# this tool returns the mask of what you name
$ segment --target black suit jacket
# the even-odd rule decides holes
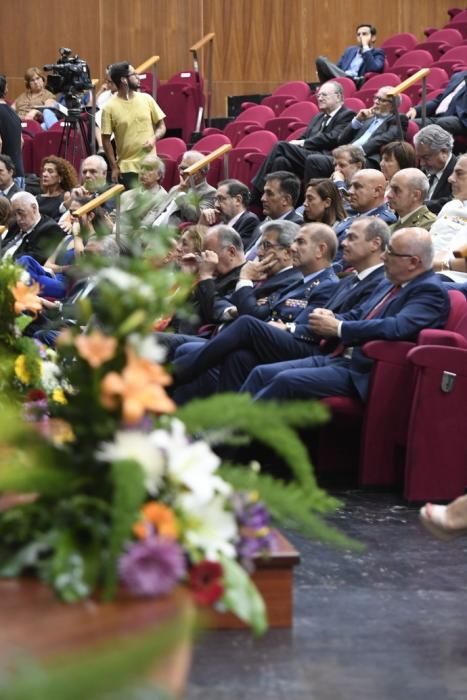
[[[14,183],[8,192],[8,194],[4,195],[8,200],[11,200],[14,194],[15,194],[21,191],[20,190],[15,183]]]
[[[451,186],[448,179],[452,172],[457,161],[457,159],[453,154],[451,157],[446,166],[440,179],[439,179],[430,199],[425,201],[426,206],[437,215],[443,206],[452,199],[452,193]]]
[[[445,113],[439,115],[435,115],[436,109],[445,97],[455,90],[459,83],[467,78],[467,71],[462,71],[453,75],[445,89],[441,94],[426,103],[427,116],[457,116],[467,130],[467,89],[461,90],[452,101]],[[421,105],[416,106],[417,117],[421,117]]]
[[[327,115],[320,113],[314,116],[309,125],[302,138],[305,140],[304,147],[308,150],[313,151],[330,152],[338,145],[339,137],[342,132],[350,123],[356,112],[348,109],[343,105],[322,130],[322,123],[327,119]]]
[[[12,257],[16,259],[23,255],[28,255],[34,258],[42,265],[43,265],[56,248],[65,235],[65,233],[55,221],[46,215],[42,215],[35,227],[28,233],[22,237],[22,241]],[[6,237],[2,245],[2,253],[6,252],[9,246],[16,238],[20,231],[15,222],[10,228]]]
[[[295,268],[291,268],[277,273],[268,278],[262,283],[255,286],[245,286],[234,292],[231,296],[231,304],[237,307],[239,315],[243,315],[247,314],[259,318],[269,317],[271,310],[268,301],[271,296],[276,301],[285,290],[303,281],[303,276],[301,272]],[[259,299],[263,300],[263,303],[257,304]]]
[[[230,296],[234,291],[239,278],[242,265],[234,268],[224,275],[200,281],[196,287],[195,298],[199,312],[200,324],[208,324],[212,323],[217,324],[222,321],[222,315],[225,309],[232,306]]]
[[[239,234],[241,236],[245,251],[251,243],[254,232],[259,223],[257,215],[246,210],[235,223],[233,227]]]
[[[380,161],[380,153],[381,147],[392,141],[401,139],[400,133],[395,116],[391,115],[385,119],[373,133],[369,139],[362,147],[367,158],[378,165]],[[352,143],[362,136],[369,127],[373,120],[369,119],[364,122],[360,128],[354,129],[351,124],[342,132],[339,141],[339,145],[344,145]],[[400,117],[403,133],[405,134],[407,128],[408,120],[406,116],[401,113]]]

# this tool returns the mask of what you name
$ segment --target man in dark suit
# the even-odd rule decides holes
[[[369,109],[362,109],[358,113],[340,134],[338,140],[338,145],[350,144],[362,147],[366,158],[366,167],[379,169],[381,147],[392,141],[401,139],[405,133],[408,121],[406,115],[400,115],[403,134],[401,134],[393,108],[393,101],[389,94],[392,88],[388,86],[379,88],[376,93],[373,106]],[[317,154],[310,154],[306,159],[304,173],[305,181],[314,178],[331,176],[334,166],[333,158],[329,155]],[[396,97],[396,109],[400,98]]]
[[[357,27],[356,31],[357,45],[353,46],[347,47],[342,55],[336,65],[323,56],[318,57],[316,61],[316,67],[319,80],[323,83],[333,78],[340,77],[351,77],[360,87],[366,73],[371,72],[381,73],[384,69],[384,63],[385,59],[384,50],[373,47],[376,40],[376,28],[369,24],[362,24]]]
[[[449,298],[441,280],[432,270],[433,248],[430,234],[423,229],[411,228],[395,232],[382,256],[387,280],[381,283],[370,298],[362,305],[346,313],[336,316],[328,309],[315,309],[310,316],[310,327],[315,334],[338,341],[338,346],[329,354],[317,355],[289,364],[289,368],[284,370],[278,365],[269,372],[268,367],[264,368],[269,375],[267,381],[255,395],[256,399],[317,398],[340,395],[366,399],[368,391],[372,362],[362,351],[360,346],[371,340],[415,340],[419,332],[427,327],[438,328],[443,327],[449,315]]]
[[[252,201],[257,203],[264,186],[266,175],[274,171],[284,170],[294,173],[302,178],[306,156],[311,152],[319,152],[330,153],[338,144],[339,135],[355,114],[344,106],[344,95],[341,85],[335,82],[331,82],[319,88],[317,97],[320,113],[314,116],[301,139],[279,142],[274,146],[253,180]]]
[[[62,239],[65,233],[55,221],[47,216],[40,214],[36,198],[31,193],[22,191],[14,195],[11,200],[12,210],[16,220],[10,227],[6,236],[2,243],[2,257],[18,258],[23,255],[29,255],[43,265]]]
[[[203,210],[198,223],[202,225],[213,226],[220,223],[230,226],[238,232],[243,242],[244,250],[249,247],[253,233],[259,223],[258,217],[253,213],[247,210],[250,198],[250,194],[248,189],[245,184],[235,179],[228,179],[218,183],[216,195],[214,201],[214,208],[208,208]]]
[[[426,113],[427,115],[426,124],[436,124],[454,135],[466,134],[467,126],[467,70],[453,74],[447,86],[441,94],[426,103]],[[420,104],[408,110],[407,116],[415,121],[419,128],[423,126],[421,115],[421,104]]]
[[[14,164],[10,157],[6,155],[0,155],[0,195],[5,197],[10,200],[14,194],[20,191],[14,180],[15,174],[15,169]]]
[[[261,203],[266,221],[284,220],[299,224],[303,224],[303,219],[295,210],[299,195],[301,184],[299,178],[295,175],[286,171],[277,171],[267,175],[261,199]],[[257,254],[257,245],[262,232],[262,227],[260,223],[252,233],[250,247],[246,250],[247,260],[253,260]]]
[[[443,206],[452,198],[452,192],[449,180],[457,160],[452,153],[454,140],[451,134],[436,124],[429,124],[414,135],[414,146],[420,169],[428,176],[430,186],[425,204],[433,213],[438,214]]]
[[[311,338],[309,333],[307,320],[310,310],[321,303],[326,303],[335,288],[337,280],[331,269],[332,258],[337,246],[336,236],[330,227],[324,224],[305,224],[297,233],[292,248],[294,259],[306,273],[306,287],[302,290],[296,287],[288,290],[266,309],[265,319],[269,317],[269,321],[250,315],[242,316],[201,348],[193,351],[189,356],[179,357],[175,362],[175,374],[179,386],[199,377],[204,384],[203,374],[221,365],[216,389],[222,391],[239,389],[251,369],[260,362],[297,357],[305,357],[309,354]],[[176,401],[184,401],[196,394],[197,386],[195,382],[188,392],[182,387],[175,392]]]

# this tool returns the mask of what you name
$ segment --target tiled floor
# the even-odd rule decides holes
[[[295,621],[291,631],[273,630],[257,641],[247,632],[211,632],[198,643],[187,695],[188,700],[320,700],[459,700],[467,697],[467,538],[448,543],[437,542],[418,525],[417,509],[407,507],[394,495],[347,491],[337,493],[345,505],[332,519],[342,530],[363,542],[367,550],[361,555],[334,550],[291,533],[287,533],[301,553],[302,561],[295,575]]]

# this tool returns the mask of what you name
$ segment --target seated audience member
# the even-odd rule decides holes
[[[148,227],[152,225],[154,218],[154,212],[157,211],[167,196],[167,192],[160,184],[165,174],[165,164],[156,154],[147,154],[141,162],[137,186],[122,193],[120,203],[120,223],[122,232],[144,226]]]
[[[388,182],[389,182],[394,174],[400,170],[408,168],[416,168],[416,159],[414,147],[405,141],[398,140],[387,144],[381,148],[381,155],[380,168]]]
[[[313,334],[332,341],[330,354],[317,354],[294,362],[265,365],[256,368],[250,375],[242,388],[258,399],[308,399],[332,396],[346,396],[359,398],[365,401],[368,394],[369,382],[373,362],[360,349],[363,344],[371,340],[415,340],[419,332],[425,328],[442,328],[449,314],[449,297],[442,282],[432,269],[433,249],[430,233],[422,229],[412,228],[400,230],[393,234],[382,256],[388,281],[383,281],[365,303],[345,313],[336,315],[328,309],[315,309],[309,316],[310,329]]]
[[[0,154],[0,195],[5,197],[10,200],[15,193],[20,191],[14,180],[15,174],[15,168],[13,162],[9,156]]]
[[[204,155],[196,151],[186,151],[179,166],[180,183],[172,188],[157,209],[153,211],[153,220],[151,225],[155,227],[166,225],[178,226],[186,222],[197,223],[203,210],[214,206],[214,201],[216,189],[209,184],[206,179],[209,166],[204,166],[192,175],[186,175],[186,169],[204,159]]]
[[[72,218],[69,212],[69,208],[72,198],[91,196],[95,197],[109,189],[112,185],[107,183],[107,164],[104,158],[99,155],[92,155],[84,159],[81,164],[80,173],[80,184],[69,192],[65,192],[63,203],[61,206],[62,214],[59,220],[60,226],[67,232],[71,232]],[[103,204],[103,208],[107,211],[112,212],[115,208],[115,202],[113,198]]]
[[[453,251],[463,248],[467,245],[467,155],[461,155],[458,159],[449,178],[454,198],[444,205],[433,224],[431,230],[435,252],[434,268],[442,273],[442,275],[452,281],[465,284],[467,280],[467,270],[464,258],[453,258]]]
[[[36,108],[48,105],[53,105],[55,102],[55,95],[45,88],[45,80],[43,72],[37,67],[29,67],[24,74],[25,87],[25,91],[18,96],[12,105],[12,107],[17,113],[21,119],[29,119],[41,122],[43,119],[42,112]]]
[[[2,227],[1,231],[0,236],[4,233],[6,233],[5,228],[7,230],[11,215],[11,205],[9,200],[4,196],[0,194],[0,227]],[[0,251],[1,249],[1,237],[0,239]]]
[[[453,74],[448,84],[442,93],[426,103],[426,112],[427,116],[426,125],[435,124],[444,129],[453,135],[464,135],[467,128],[467,91],[466,87],[467,69]],[[423,126],[421,115],[421,103],[415,107],[410,108],[406,115],[411,119],[413,119],[418,126]]]
[[[387,201],[392,210],[398,215],[398,220],[390,226],[391,233],[403,228],[418,227],[429,231],[436,217],[424,204],[429,187],[428,177],[418,168],[406,168],[395,173],[391,179],[386,194]]]
[[[204,225],[211,226],[221,223],[231,227],[238,232],[242,239],[245,250],[250,244],[252,235],[259,223],[258,217],[253,213],[247,210],[250,198],[250,194],[246,185],[238,180],[232,179],[228,179],[218,183],[217,189],[214,201],[214,208],[204,209],[201,215],[199,223]]]
[[[252,203],[257,205],[264,187],[266,176],[272,172],[279,171],[290,171],[302,179],[306,156],[312,152],[330,153],[338,144],[339,137],[344,128],[349,124],[355,113],[345,107],[343,90],[340,84],[335,82],[330,82],[320,87],[317,93],[317,99],[320,113],[314,116],[310,122],[301,139],[280,142],[275,144],[253,180]]]
[[[440,539],[447,540],[467,533],[467,495],[462,495],[447,505],[441,505],[428,503],[420,509],[420,518],[423,525],[434,535]]]
[[[300,191],[301,185],[300,181],[297,176],[286,171],[277,171],[267,175],[261,200],[264,215],[266,221],[284,220],[299,224],[303,223],[303,218],[295,210]],[[258,225],[252,235],[250,247],[246,251],[248,260],[253,260],[256,255],[256,249],[257,243],[261,235],[261,225]]]
[[[339,246],[334,265],[334,269],[339,273],[342,269],[342,250],[341,243],[350,225],[360,216],[375,216],[389,224],[394,223],[396,219],[395,215],[391,210],[385,200],[386,181],[382,173],[373,169],[364,169],[356,172],[352,178],[349,190],[349,203],[354,213],[334,226],[339,242]]]
[[[43,265],[56,248],[60,241],[65,235],[61,227],[52,219],[45,215],[41,215],[36,198],[30,192],[19,192],[12,197],[11,204],[13,213],[16,221],[10,225],[8,232],[2,242],[2,258],[11,257],[16,259],[23,255],[30,255]]]
[[[451,199],[452,193],[449,178],[456,162],[456,157],[452,154],[453,144],[453,136],[438,125],[433,124],[425,127],[414,135],[414,144],[416,155],[420,168],[429,178],[430,187],[425,204],[431,211],[438,214],[444,204]]]
[[[388,93],[393,88],[389,87],[382,87],[377,90],[372,109],[361,109],[351,122],[341,133],[339,137],[339,145],[351,144],[362,148],[366,158],[366,167],[379,169],[381,147],[401,137],[399,126],[393,110],[393,102]],[[313,177],[329,177],[333,170],[333,161],[330,156],[319,154],[311,154],[306,158],[305,167],[305,179]],[[407,126],[407,118],[401,114],[401,122],[404,134]],[[396,106],[400,99],[396,97]]]
[[[319,222],[324,223],[332,227],[337,223],[346,218],[346,213],[343,206],[339,191],[334,183],[327,179],[314,179],[309,181],[306,187],[304,205],[303,209],[305,222]]]
[[[333,78],[342,77],[351,77],[359,87],[364,80],[365,74],[371,72],[379,73],[383,72],[385,59],[384,50],[375,48],[376,36],[376,28],[370,24],[362,24],[357,26],[356,33],[357,45],[347,47],[335,65],[325,57],[321,56],[316,59],[316,67],[318,78],[322,84]]]
[[[41,194],[37,196],[40,213],[48,216],[58,221],[62,215],[60,209],[63,202],[65,194],[71,191],[78,183],[78,177],[75,169],[71,163],[64,159],[53,155],[49,155],[42,159],[40,180],[41,184]]]
[[[296,284],[267,300],[267,306],[261,316],[252,314],[239,295],[242,291],[242,275],[248,275],[248,263],[241,271],[237,292],[231,297],[239,309],[245,313],[205,344],[191,346],[191,352],[177,355],[174,365],[179,385],[189,382],[203,372],[216,368],[228,354],[230,360],[228,369],[224,366],[217,384],[217,391],[227,391],[239,388],[251,369],[260,361],[273,361],[278,358],[301,357],[309,355],[309,335],[307,331],[307,319],[309,311],[322,303],[326,303],[336,287],[337,279],[331,270],[331,263],[336,250],[337,240],[331,228],[323,224],[304,224],[296,233],[290,249],[275,249],[276,265],[287,263],[287,256],[293,255],[294,265],[304,274],[304,283]],[[197,380],[193,385],[183,388],[179,387],[175,395],[177,402],[182,402],[198,394],[199,386]],[[271,234],[278,234],[273,228],[279,224],[271,223],[265,225],[261,243],[270,243]],[[292,228],[290,223],[282,222],[282,227]],[[228,347],[232,343],[232,354]],[[206,394],[204,385],[201,390]],[[201,365],[201,372],[196,371]]]
[[[99,274],[94,271],[91,275],[84,276],[75,283],[67,295],[59,301],[42,300],[43,310],[27,327],[24,334],[34,338],[49,346],[54,347],[58,336],[63,329],[69,326],[75,326],[79,324],[81,319],[80,308],[80,302],[87,298],[98,294]],[[110,264],[119,256],[118,245],[112,236],[106,236],[100,239],[95,237],[86,244],[84,252],[85,256],[100,256]]]
[[[17,263],[24,267],[34,281],[38,281],[41,287],[40,294],[47,297],[60,299],[65,295],[73,279],[72,274],[73,266],[76,261],[83,253],[85,245],[92,236],[96,237],[96,228],[99,230],[104,212],[100,209],[96,209],[78,219],[73,215],[77,209],[93,199],[90,197],[73,197],[70,207],[70,212],[73,219],[72,232],[64,238],[42,266],[32,256],[24,255],[17,258]]]
[[[7,81],[5,75],[0,74],[0,150],[2,154],[10,157],[14,165],[15,171],[15,182],[19,189],[24,189],[24,171],[22,157],[22,143],[21,120],[14,110],[10,106],[7,102],[6,97],[8,90]]]
[[[336,148],[332,151],[332,155],[334,163],[334,169],[329,179],[336,185],[341,195],[345,210],[349,209],[347,198],[349,188],[352,176],[358,171],[366,167],[366,160],[364,151],[360,146],[344,145]]]

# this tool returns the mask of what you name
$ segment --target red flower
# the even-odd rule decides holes
[[[47,399],[47,395],[43,390],[37,389],[32,389],[27,393],[26,397],[26,401],[32,402],[37,401],[45,400]]]
[[[190,573],[190,584],[196,604],[207,606],[212,605],[223,595],[224,589],[222,582],[223,572],[222,566],[218,563],[205,560],[199,564],[191,568]]]

